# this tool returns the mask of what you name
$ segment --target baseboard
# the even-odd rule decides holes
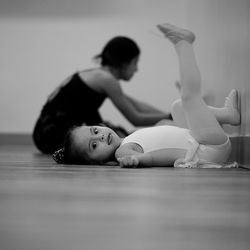
[[[31,134],[19,133],[0,133],[0,145],[33,145],[32,135]]]
[[[231,137],[232,149],[232,150],[229,161],[235,161],[239,163],[241,165],[250,167],[250,137],[248,136],[241,136],[239,137]]]

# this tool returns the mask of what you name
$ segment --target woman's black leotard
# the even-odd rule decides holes
[[[101,123],[102,119],[98,111],[99,108],[102,104],[106,96],[95,91],[88,86],[80,77],[78,73],[75,73],[67,83],[66,85],[61,86],[53,92],[46,102],[36,123],[33,133],[33,140],[38,149],[44,153],[52,153],[63,146],[64,139],[66,134],[71,127],[85,123],[88,125],[95,125]]]

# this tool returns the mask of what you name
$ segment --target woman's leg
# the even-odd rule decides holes
[[[187,30],[181,29],[172,25],[166,24],[162,25],[157,26],[165,35],[175,46],[179,61],[181,92],[181,98],[188,126],[190,130],[192,135],[198,142],[202,144],[206,144],[217,145],[225,143],[228,138],[216,119],[213,113],[207,106],[204,101],[201,94],[201,78],[198,66],[197,65],[195,56],[192,44],[195,38],[193,34]]]
[[[56,150],[60,149],[63,145],[64,135],[65,137],[66,130],[63,129],[63,125],[59,125],[57,124],[55,119],[51,116],[46,114],[42,114],[37,121],[34,128],[33,133],[33,141],[37,148],[43,153],[48,154],[52,153]]]
[[[70,128],[76,124],[74,123],[73,123],[72,119],[63,112],[57,112],[53,114],[46,114],[46,112],[41,112],[41,113],[35,125],[33,132],[33,139],[34,143],[39,150],[43,153],[48,154],[54,153],[57,150],[63,147],[64,141],[65,136]]]
[[[226,98],[225,100],[224,107],[220,108],[211,106],[207,106],[209,110],[213,113],[217,120],[221,125],[223,124],[227,124],[231,125],[236,126],[240,124],[240,113],[238,107],[238,94],[237,90],[233,89]],[[171,113],[173,117],[173,119],[176,125],[180,127],[186,128],[188,127],[187,122],[185,117],[185,113],[183,109],[183,105],[181,99],[177,99],[179,100],[174,101],[171,106]]]

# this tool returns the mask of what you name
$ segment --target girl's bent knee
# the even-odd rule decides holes
[[[177,112],[178,112],[178,111],[183,109],[182,104],[182,103],[181,99],[178,99],[174,101],[171,105],[171,113],[173,114]]]
[[[228,137],[226,134],[217,132],[212,130],[206,129],[199,131],[201,133],[197,133],[197,130],[195,134],[192,134],[192,135],[196,140],[197,141],[201,144],[208,145],[221,145],[227,142],[228,138]]]

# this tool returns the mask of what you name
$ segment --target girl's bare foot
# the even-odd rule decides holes
[[[195,39],[195,35],[190,31],[185,29],[180,28],[171,24],[165,23],[167,24],[161,24],[157,25],[157,27],[172,43],[177,44],[179,41],[184,40],[190,43],[191,44],[193,43]]]
[[[224,105],[224,109],[225,107],[227,111],[229,116],[229,120],[231,125],[236,125],[234,126],[240,125],[241,121],[241,116],[238,105],[238,101],[239,95],[237,90],[235,89],[233,89],[226,98]]]

